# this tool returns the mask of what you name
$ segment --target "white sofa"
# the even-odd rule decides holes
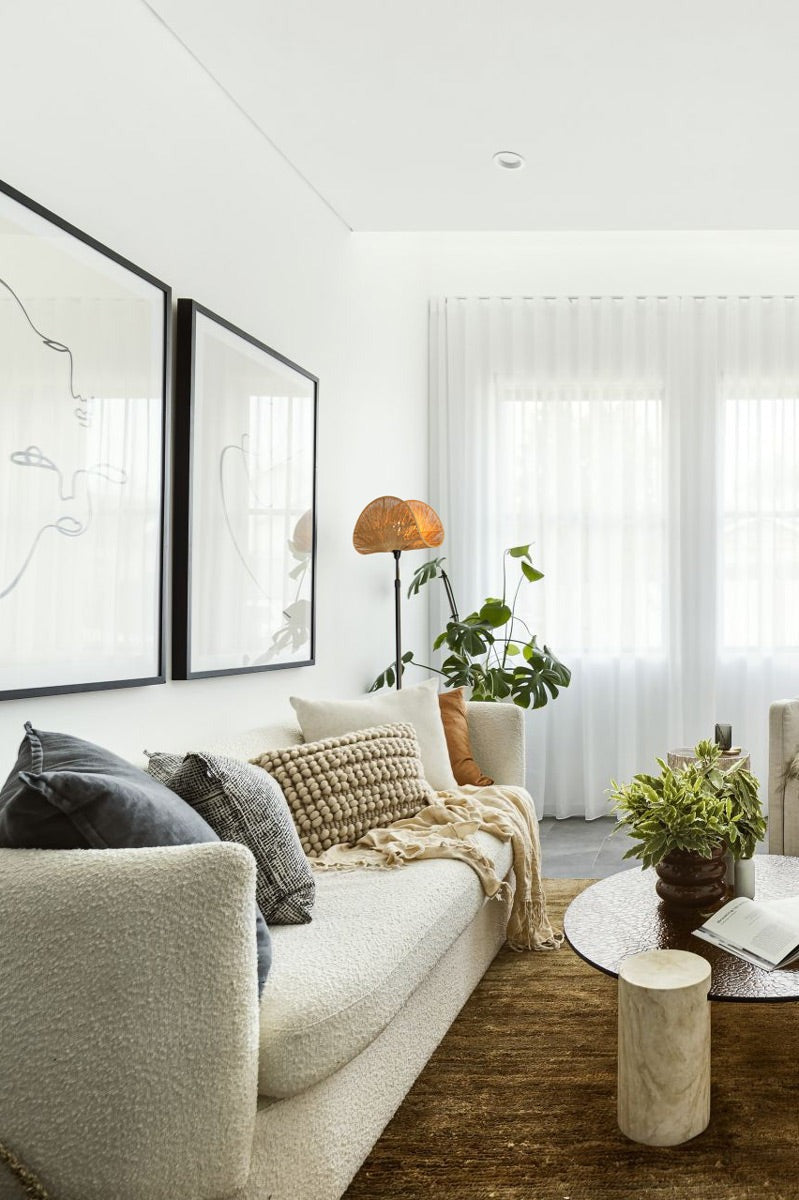
[[[248,850],[229,844],[121,851],[0,851],[0,1139],[38,1174],[53,1200],[333,1200],[342,1193],[503,942],[508,904],[484,899],[477,875],[461,861],[431,859],[390,871],[329,872],[319,875],[313,919],[309,925],[273,927],[273,965],[259,1007],[255,984],[254,863]],[[524,785],[523,713],[513,705],[471,704],[468,720],[477,762],[500,783]],[[298,728],[259,730],[222,749],[245,758],[263,749],[300,741]],[[510,846],[480,834],[501,875],[512,879]],[[0,1169],[0,1197],[22,1197],[22,1189]]]

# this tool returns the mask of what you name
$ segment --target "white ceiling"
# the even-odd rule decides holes
[[[787,229],[799,227],[799,2],[793,0],[443,0],[144,0],[348,225],[357,230],[705,229]],[[519,151],[528,161],[523,171],[500,171],[490,161],[494,151]]]

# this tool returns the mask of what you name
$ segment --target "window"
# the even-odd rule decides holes
[[[664,479],[663,391],[655,382],[599,384],[592,382],[542,386],[507,385],[501,390],[501,443],[509,447],[510,460],[503,499],[505,527],[520,527],[520,518],[536,539],[533,557],[558,581],[558,608],[546,614],[547,639],[565,655],[575,650],[590,654],[664,654],[667,556],[667,508]],[[627,563],[629,569],[621,574],[608,564]],[[537,600],[532,588],[527,594],[532,609]]]
[[[782,396],[742,394],[745,390],[738,386],[721,404],[721,443],[720,636],[722,653],[756,649],[786,650],[799,647],[799,426],[799,394]]]

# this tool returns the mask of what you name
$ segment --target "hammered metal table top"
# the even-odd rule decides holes
[[[665,907],[655,892],[656,872],[652,870],[629,869],[605,878],[590,886],[571,902],[564,917],[564,932],[569,943],[578,955],[591,965],[617,978],[621,961],[631,955],[653,949],[677,949],[690,951],[706,959],[711,965],[712,974],[709,998],[724,1001],[750,1001],[754,1002],[799,1000],[799,963],[769,973],[690,935],[709,915],[694,912],[683,915]],[[774,855],[756,855],[755,860],[755,900],[772,900],[799,894],[799,858]]]

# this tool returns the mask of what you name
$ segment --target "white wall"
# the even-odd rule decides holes
[[[358,234],[360,254],[369,259],[374,269],[395,276],[405,296],[410,298],[416,280],[417,303],[431,296],[458,295],[471,296],[595,294],[643,295],[654,294],[794,294],[799,292],[799,230],[771,232],[601,232]]]
[[[317,619],[317,666],[251,675],[0,704],[0,761],[11,766],[25,718],[42,728],[64,728],[132,756],[148,748],[199,745],[234,731],[288,718],[287,695],[355,694],[393,655],[392,561],[386,556],[360,558],[351,547],[352,526],[362,506],[381,492],[424,498],[426,481],[426,316],[423,304],[407,303],[378,263],[359,253],[349,231],[213,83],[140,0],[82,0],[76,4],[34,3],[5,6],[0,44],[0,177],[174,287],[174,296],[192,296],[320,376]],[[420,643],[424,620],[421,606],[407,611],[407,645]]]

